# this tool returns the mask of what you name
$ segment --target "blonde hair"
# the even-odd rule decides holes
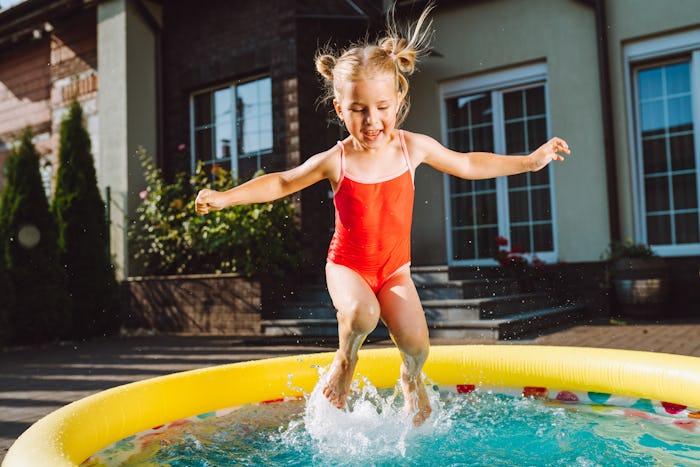
[[[424,9],[419,18],[405,29],[406,33],[402,33],[395,20],[394,7],[392,6],[387,15],[387,24],[384,36],[378,39],[375,43],[371,43],[366,39],[362,42],[354,44],[337,54],[326,50],[317,53],[315,61],[317,71],[324,78],[325,90],[323,100],[331,101],[338,96],[338,84],[342,82],[350,82],[385,74],[394,75],[399,98],[397,117],[397,128],[406,119],[410,105],[408,97],[409,83],[407,77],[414,72],[419,58],[428,53],[430,41],[432,37],[432,20],[428,20],[428,16],[434,7],[432,3]]]

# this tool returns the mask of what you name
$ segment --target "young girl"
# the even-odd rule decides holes
[[[486,153],[459,153],[446,148],[431,137],[398,129],[408,110],[408,76],[413,72],[417,57],[426,51],[430,32],[430,23],[426,21],[429,8],[422,13],[405,38],[398,35],[391,19],[385,37],[375,44],[363,43],[337,54],[319,54],[316,59],[316,68],[325,80],[335,111],[349,133],[343,141],[290,170],[264,175],[224,192],[202,189],[196,198],[196,211],[201,214],[239,204],[267,202],[289,195],[324,179],[329,181],[333,191],[336,214],[335,232],[329,248],[326,269],[327,287],[337,312],[339,347],[329,371],[323,392],[329,402],[341,409],[345,406],[358,358],[358,351],[364,340],[382,318],[402,356],[400,379],[406,406],[414,425],[421,425],[432,412],[421,374],[429,351],[428,328],[422,307],[410,273],[410,237],[414,190],[414,171],[422,162],[449,174],[467,179],[482,179],[540,170],[554,160],[564,160],[559,153],[570,154],[566,142],[555,137],[527,156],[505,156]]]

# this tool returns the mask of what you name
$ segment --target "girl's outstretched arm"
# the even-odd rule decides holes
[[[436,169],[461,178],[470,179],[484,179],[517,174],[530,171],[537,171],[547,166],[552,160],[565,160],[560,153],[571,154],[567,144],[562,138],[554,137],[527,156],[508,156],[482,152],[461,153],[448,149],[434,139],[424,135],[412,133],[410,136],[412,156],[418,158],[418,163],[424,162]]]
[[[339,151],[335,148],[323,153],[316,154],[300,165],[290,170],[262,175],[224,192],[208,189],[200,190],[195,201],[195,209],[198,214],[205,214],[236,205],[267,202],[281,198],[301,190],[323,179],[333,179],[333,174],[337,172],[334,162],[338,157],[333,158],[333,153]]]

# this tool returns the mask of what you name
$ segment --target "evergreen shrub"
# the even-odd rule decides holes
[[[6,183],[0,204],[0,256],[5,269],[1,274],[5,274],[3,294],[7,293],[10,300],[4,300],[6,327],[3,333],[7,341],[18,343],[40,342],[65,336],[70,322],[70,304],[64,289],[64,278],[57,247],[57,229],[51,213],[39,170],[39,157],[34,147],[30,130],[24,130],[20,145],[12,150],[6,162]]]
[[[84,125],[82,107],[75,101],[70,106],[69,113],[60,124],[59,160],[53,206],[53,210],[58,226],[58,240],[61,262],[64,266],[67,280],[66,289],[72,299],[72,327],[73,337],[80,338],[106,334],[118,328],[119,297],[114,268],[109,250],[108,223],[106,217],[106,208],[98,189],[90,138]]]

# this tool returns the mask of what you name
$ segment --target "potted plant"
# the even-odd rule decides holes
[[[670,283],[668,266],[663,258],[656,255],[648,245],[636,243],[629,239],[623,242],[613,242],[606,253],[614,299],[618,309],[622,314],[628,317],[642,319],[656,319],[662,317],[669,298]]]

